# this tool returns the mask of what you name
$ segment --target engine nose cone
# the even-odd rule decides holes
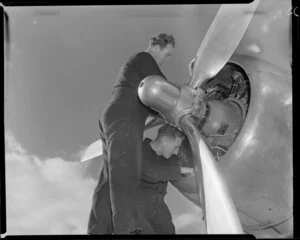
[[[142,103],[160,113],[164,117],[168,120],[174,123],[174,117],[172,117],[173,113],[181,94],[180,89],[175,86],[162,77],[157,75],[151,75],[142,80],[139,86],[138,90],[138,94],[140,99]]]

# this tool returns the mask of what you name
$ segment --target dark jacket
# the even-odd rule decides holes
[[[114,85],[114,89],[107,105],[101,114],[100,121],[100,127],[103,144],[103,154],[105,165],[100,175],[99,181],[94,193],[92,209],[88,226],[88,232],[92,234],[103,233],[111,230],[110,227],[105,225],[107,219],[113,223],[113,232],[118,233],[125,234],[137,231],[137,216],[138,214],[136,209],[137,193],[141,173],[142,149],[143,136],[145,121],[148,115],[154,111],[142,104],[138,96],[138,87],[141,81],[146,77],[152,75],[159,75],[164,77],[154,59],[149,53],[141,52],[132,57],[121,67]],[[110,205],[110,210],[103,213],[103,209]]]
[[[143,142],[143,152],[141,180],[139,186],[136,207],[138,211],[138,225],[144,231],[141,233],[164,233],[171,234],[175,233],[175,229],[171,219],[171,215],[164,201],[164,197],[166,192],[168,181],[178,180],[180,177],[180,168],[176,156],[167,159],[162,156],[157,156],[155,152],[150,145],[151,140],[146,138]],[[93,207],[90,216],[88,234],[113,234],[111,205],[110,198],[110,190],[108,181],[108,171],[107,162],[105,161],[103,168],[101,172],[98,184],[94,194]],[[107,153],[103,152],[105,158]]]
[[[159,67],[153,57],[149,53],[145,52],[140,52],[130,58],[128,62],[121,68],[118,74],[114,85],[114,89],[110,98],[109,102],[101,114],[101,119],[103,126],[104,130],[108,128],[115,120],[125,119],[129,119],[137,126],[144,128],[145,121],[147,117],[150,113],[155,115],[156,113],[148,107],[142,104],[138,96],[138,87],[141,81],[145,78],[151,75],[159,75],[165,78]]]

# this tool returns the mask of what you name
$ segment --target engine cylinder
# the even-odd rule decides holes
[[[243,118],[241,109],[233,102],[228,102],[212,100],[208,102],[210,111],[207,119],[205,124],[202,129],[202,132],[206,135],[216,135],[220,134],[221,135],[231,133],[234,131],[239,131],[242,125]]]

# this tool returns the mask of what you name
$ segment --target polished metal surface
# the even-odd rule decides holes
[[[205,218],[207,234],[242,234],[244,233],[236,210],[228,188],[220,170],[212,154],[196,126],[193,125],[193,121],[189,115],[185,115],[181,120],[182,127],[189,139],[193,152],[193,157],[195,168],[195,176],[198,183],[198,190],[200,194],[201,203]]]
[[[153,109],[161,114],[164,118],[173,123],[175,123],[175,118],[172,119],[172,115],[180,97],[180,89],[160,76],[152,75],[145,78],[140,84],[138,90],[138,95],[141,101],[147,106]]]
[[[193,94],[190,88],[186,86],[181,86],[180,91],[181,89],[181,95],[176,107],[176,111],[174,112],[175,118],[175,123],[180,129],[181,127],[180,120],[183,116],[192,112],[193,110],[193,105],[194,99]]]
[[[138,90],[138,94],[140,99],[143,103],[161,114],[161,116],[171,123],[175,125],[180,129],[181,127],[179,123],[181,117],[186,114],[190,113],[193,109],[193,94],[192,89],[186,86],[183,86],[179,88],[170,82],[169,82],[160,76],[153,75],[147,77],[141,82]]]
[[[291,19],[293,12],[292,5],[292,1],[278,0],[274,4],[274,0],[261,0],[257,8],[257,12],[253,17],[240,43],[235,52],[237,54],[251,56],[264,61],[274,64],[277,68],[290,73],[291,74],[292,32]]]
[[[248,56],[233,56],[232,61],[240,64],[247,72],[250,79],[251,89],[251,93],[250,104],[245,122],[237,138],[225,156],[219,161],[219,165],[223,173],[236,205],[237,210],[248,216],[249,218],[257,220],[261,225],[268,226],[281,222],[293,216],[293,183],[292,148],[292,87],[291,76],[273,65]],[[288,221],[285,225],[278,226],[280,233],[289,233],[293,232],[293,225],[292,221]]]
[[[201,44],[197,53],[197,58],[194,65],[194,70],[189,86],[195,88],[203,83],[204,80],[214,77],[228,61],[234,52],[245,32],[260,1],[256,0],[250,4],[234,4],[222,5],[219,10],[206,34],[206,35]]]
[[[199,143],[200,139],[200,134],[197,127],[193,124],[192,123],[192,119],[191,121],[190,115],[186,115],[181,119],[180,123],[184,132],[188,138],[192,152],[192,156],[194,164],[195,175],[196,183],[200,200],[201,206],[203,213],[204,218],[206,215],[205,197],[204,186],[203,176],[202,163],[200,159]],[[206,228],[206,232],[207,230],[207,226],[205,226]],[[205,222],[206,224],[206,219]]]
[[[226,125],[228,126],[226,130],[223,134],[233,133],[231,132],[236,131],[237,131],[241,128],[242,124],[243,117],[241,109],[234,106],[235,103],[220,101],[212,100],[207,103],[209,106],[210,111],[207,119],[206,122],[201,130],[203,134],[208,135],[206,136],[220,134],[219,131],[222,126]]]

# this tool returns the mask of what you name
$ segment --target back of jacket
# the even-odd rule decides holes
[[[145,121],[150,112],[154,114],[156,113],[149,108],[144,105],[139,99],[138,94],[138,87],[141,81],[146,77],[152,75],[159,75],[165,78],[159,67],[153,57],[149,53],[145,52],[140,52],[129,59],[121,68],[117,76],[112,94],[108,103],[101,115],[105,118],[104,124],[109,124],[116,119],[129,119],[137,125],[140,126],[144,126]],[[108,126],[102,126],[105,128]]]

